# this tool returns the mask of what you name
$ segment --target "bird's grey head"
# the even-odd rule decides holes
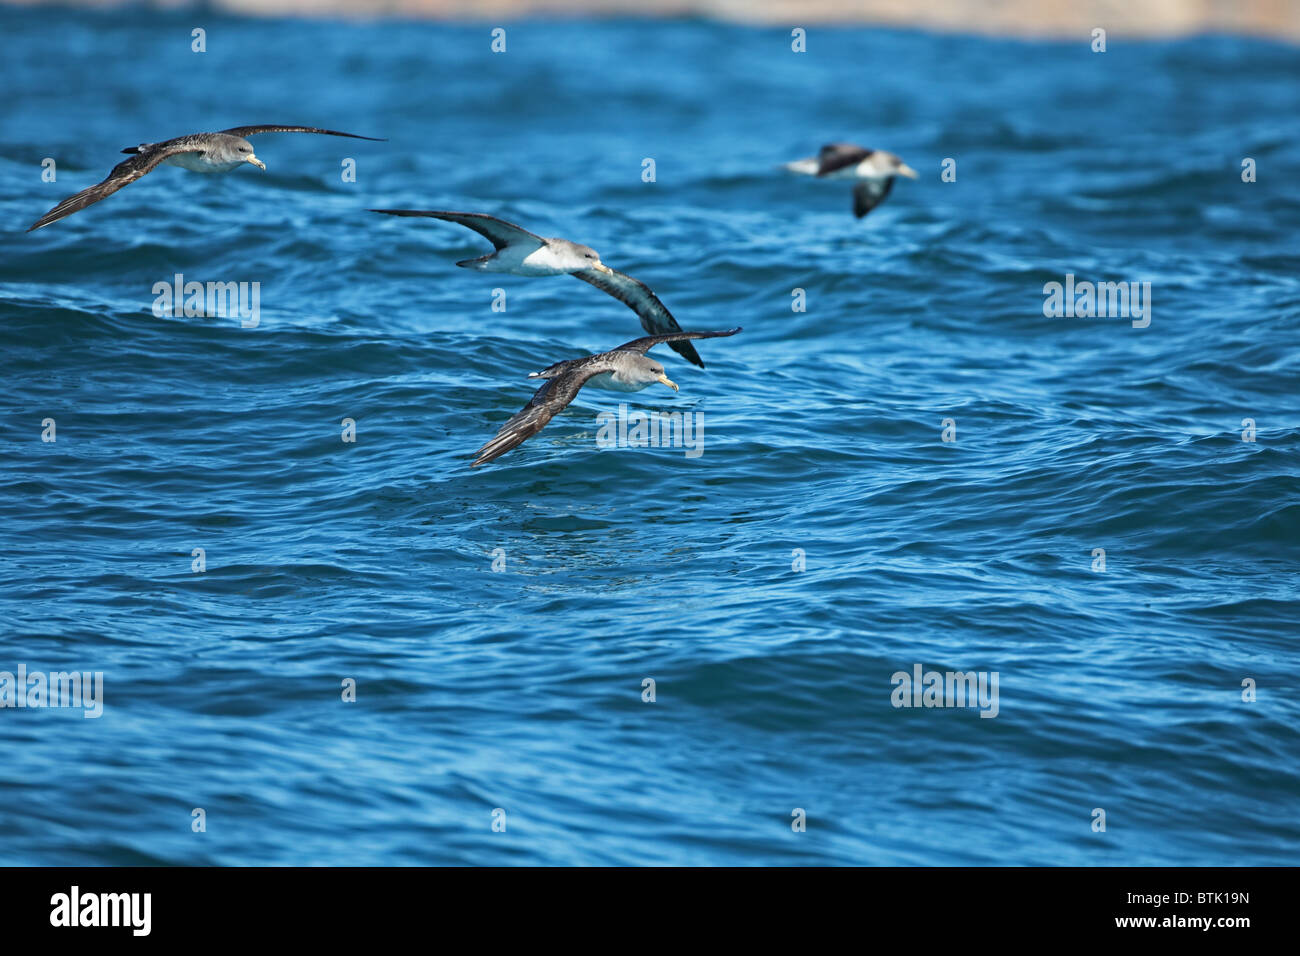
[[[648,384],[655,382],[660,382],[678,392],[678,386],[667,377],[663,365],[657,361],[644,356],[638,355],[633,364],[637,374],[638,380]]]
[[[252,144],[246,138],[231,136],[222,145],[220,160],[226,162],[247,162],[263,170],[267,169],[265,164],[255,156]]]
[[[886,172],[896,175],[900,175],[915,179],[918,178],[918,173],[895,154],[883,151],[877,151],[872,155],[878,165],[882,165]]]
[[[599,254],[591,247],[566,240],[550,240],[554,243],[562,243],[567,257],[572,259],[575,270],[585,268],[594,268],[601,271],[610,271],[602,262]]]

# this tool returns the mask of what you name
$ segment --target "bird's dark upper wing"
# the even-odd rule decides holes
[[[743,330],[740,326],[728,330],[716,331],[701,331],[685,332],[681,331],[639,338],[619,346],[611,351],[632,351],[644,354],[651,348],[657,344],[692,339],[731,336]]]
[[[272,125],[252,125],[227,129],[220,132],[236,136],[245,137],[262,133],[277,132],[295,132],[321,134],[375,141],[387,141],[383,139],[320,128],[300,126]]]
[[[494,437],[478,450],[473,466],[484,464],[506,453],[537,433],[559,412],[570,404],[584,384],[592,377],[613,367],[601,356],[591,356],[586,359],[574,360],[572,366],[556,377],[548,380],[536,391],[528,403],[502,426]]]
[[[204,146],[193,137],[187,136],[157,144],[150,144],[129,158],[116,165],[103,181],[63,200],[34,223],[27,231],[33,231],[66,217],[101,200],[145,175],[170,156],[188,152],[204,152]]]
[[[680,325],[648,286],[632,277],[607,267],[608,271],[590,268],[571,273],[576,277],[604,291],[633,309],[640,318],[643,329],[651,334],[681,333]],[[704,364],[693,346],[687,343],[672,344],[673,349],[689,361],[703,369]],[[675,341],[670,338],[661,341]]]
[[[369,211],[397,216],[420,217],[430,217],[460,224],[478,233],[486,238],[499,250],[511,244],[524,243],[533,243],[539,247],[546,244],[546,240],[516,225],[490,215],[448,211],[401,209],[373,209]]]
[[[824,145],[818,154],[819,168],[817,175],[822,176],[848,166],[855,165],[870,156],[873,151],[853,144],[839,143]]]
[[[855,217],[862,218],[884,200],[892,188],[894,177],[891,176],[882,180],[867,180],[859,182],[855,187],[853,192]]]

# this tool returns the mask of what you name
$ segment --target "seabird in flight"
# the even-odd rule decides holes
[[[675,332],[638,338],[609,351],[580,358],[561,361],[529,376],[546,380],[523,409],[507,421],[493,438],[477,451],[472,467],[489,462],[521,444],[542,429],[558,413],[570,404],[584,385],[620,391],[638,391],[658,381],[676,391],[679,387],[667,377],[662,364],[647,357],[646,352],[656,344],[678,342],[691,339],[730,336],[742,330],[738,327],[723,331]]]
[[[561,238],[543,238],[516,225],[490,215],[447,211],[396,209],[374,209],[369,211],[391,215],[430,217],[459,224],[477,232],[489,240],[495,247],[495,253],[457,262],[458,266],[483,271],[529,276],[545,276],[570,274],[602,290],[625,304],[636,312],[645,331],[654,335],[681,332],[679,324],[650,288],[640,281],[604,265],[598,253],[590,247]],[[704,364],[693,346],[683,341],[660,339],[689,361],[703,369]]]
[[[830,179],[851,179],[857,181],[853,192],[855,217],[862,218],[884,200],[891,190],[895,177],[900,175],[916,179],[918,173],[895,154],[880,150],[873,150],[846,143],[824,145],[817,156],[788,163],[783,167],[791,172]]]
[[[122,153],[133,154],[130,158],[118,164],[103,181],[63,200],[33,224],[27,232],[41,228],[96,203],[151,171],[161,163],[165,163],[204,173],[226,172],[246,162],[265,171],[265,164],[254,155],[253,148],[246,138],[255,134],[273,132],[304,132],[378,141],[371,137],[306,126],[255,125],[233,128],[218,132],[192,134],[157,143],[146,143],[124,149]]]

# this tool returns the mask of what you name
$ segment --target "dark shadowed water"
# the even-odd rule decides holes
[[[1038,44],[869,30],[811,30],[806,54],[791,52],[789,31],[689,22],[508,23],[506,53],[491,52],[490,25],[344,24],[0,11],[0,31],[0,672],[102,671],[102,717],[72,709],[0,708],[0,862],[84,864],[1190,864],[1293,863],[1300,848],[1297,617],[1300,270],[1299,52],[1255,40]],[[735,338],[700,343],[706,371],[656,350],[681,391],[585,392],[543,432],[491,466],[470,470],[471,455],[530,395],[526,372],[638,336],[634,314],[581,281],[479,275],[453,266],[488,244],[452,224],[372,216],[371,205],[479,210],[582,241],[654,288],[687,328],[745,327]],[[62,197],[98,181],[133,143],[257,122],[315,124],[389,139],[385,144],[286,134],[255,138],[267,168],[207,177],[167,166],[76,216],[29,235],[23,229]],[[837,138],[896,151],[921,172],[863,221],[852,218],[848,185],[790,178],[775,167]],[[923,671],[998,673],[996,717],[971,707],[893,707],[893,674]],[[261,283],[257,326],[226,316],[155,315],[155,285],[184,280]],[[598,448],[599,412],[693,412],[705,428],[699,448]],[[1075,280],[1149,283],[1145,317],[1044,317],[1045,284]],[[191,52],[192,28],[205,28],[207,53]]]

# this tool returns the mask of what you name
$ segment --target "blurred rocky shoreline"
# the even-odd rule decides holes
[[[1091,37],[1094,28],[1106,29],[1107,36],[1162,37],[1214,32],[1224,32],[1300,40],[1300,0],[1040,0],[767,0],[478,0],[185,0],[0,0],[12,6],[67,5],[102,8],[211,9],[252,16],[379,17],[489,21],[538,17],[695,17],[771,25],[867,24],[966,33],[1042,38]]]

